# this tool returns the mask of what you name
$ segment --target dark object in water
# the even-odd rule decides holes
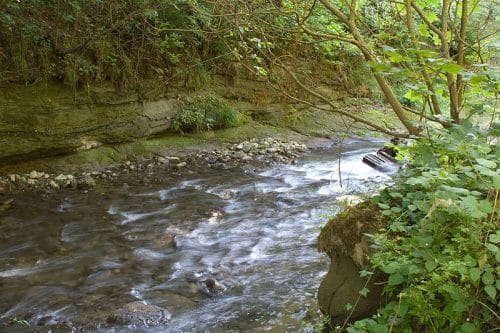
[[[397,153],[395,149],[391,147],[383,147],[377,151],[377,155],[378,155],[394,163],[396,162],[396,157]]]
[[[394,155],[392,155],[391,151],[386,150],[386,147],[381,149],[375,154],[368,154],[363,157],[362,161],[366,164],[378,170],[383,172],[387,172],[394,171],[397,167],[396,161]]]
[[[397,168],[396,159],[397,153],[396,148],[392,147],[385,146],[378,150],[376,154],[368,154],[364,156],[362,161],[368,165],[380,171],[385,172],[393,171]],[[400,139],[394,138],[390,140],[393,145],[397,145],[405,142]]]
[[[395,168],[394,167],[393,163],[386,159],[382,157],[378,156],[374,154],[368,154],[363,157],[362,161],[366,164],[380,171],[386,172],[391,170]]]

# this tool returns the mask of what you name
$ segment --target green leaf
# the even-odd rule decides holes
[[[496,190],[500,189],[500,175],[496,174],[493,177],[493,183]]]
[[[387,274],[392,274],[398,271],[400,267],[399,264],[398,264],[394,262],[390,262],[390,263],[382,267],[381,270]]]
[[[392,66],[390,63],[378,63],[373,61],[369,61],[368,64],[371,68],[373,68],[375,72],[388,72],[391,70]]]
[[[487,200],[483,200],[479,201],[478,209],[482,212],[486,214],[487,214],[491,213],[493,209],[489,201]]]
[[[411,204],[408,206],[408,209],[411,211],[416,211],[418,209],[415,205]]]
[[[368,293],[369,293],[369,289],[368,288],[364,288],[360,290],[359,289],[359,294],[363,296],[363,297],[367,297]]]
[[[495,299],[496,297],[497,292],[495,287],[491,285],[488,285],[484,287],[484,290],[486,293],[490,298]]]
[[[411,185],[422,185],[427,183],[428,181],[429,180],[423,177],[411,177],[413,178],[409,178],[406,182],[406,184]]]
[[[481,270],[477,267],[472,267],[474,268],[470,268],[469,272],[469,276],[472,281],[475,282],[479,281],[479,280],[481,276]]]
[[[462,302],[458,301],[453,304],[452,309],[454,312],[458,312],[459,313],[463,312],[467,310],[467,305]]]
[[[439,20],[439,18],[437,14],[433,12],[428,12],[426,15],[430,22],[434,22]],[[436,5],[440,2],[438,2],[434,5]]]
[[[483,166],[491,169],[495,169],[497,165],[496,162],[481,158],[477,158],[479,159],[476,159],[477,163],[478,163]]]
[[[446,72],[454,75],[458,74],[462,69],[463,67],[457,64],[453,63],[447,63],[440,66],[441,69]]]
[[[489,241],[492,243],[496,244],[500,243],[500,232],[498,231],[494,234],[489,235]]]
[[[480,165],[474,165],[474,169],[484,176],[493,177],[497,175],[494,171],[487,167]]]
[[[437,263],[436,262],[432,260],[429,260],[425,262],[425,266],[428,272],[430,272],[434,270],[437,266]]]
[[[399,213],[401,212],[401,208],[397,207],[391,207],[391,211],[395,213]]]
[[[461,199],[461,208],[465,210],[469,213],[471,217],[476,218],[481,218],[487,215],[481,208],[485,208],[484,207],[480,207],[480,202],[473,196],[467,196],[467,197]]]
[[[404,277],[403,275],[399,273],[395,273],[395,274],[390,275],[388,280],[388,284],[389,286],[393,286],[398,285],[404,282]]]
[[[482,277],[482,282],[486,285],[493,285],[493,284],[495,281],[493,274],[491,271],[488,271],[484,273]]]
[[[490,252],[494,253],[498,253],[499,251],[497,246],[493,244],[489,243],[486,246],[486,247]]]
[[[422,271],[421,268],[416,265],[413,264],[408,267],[408,275],[414,275],[418,274]]]
[[[466,195],[470,194],[470,191],[466,189],[462,188],[454,187],[445,185],[441,185],[440,188],[440,189],[454,193],[461,195]]]
[[[469,81],[471,84],[476,85],[481,83],[487,81],[487,79],[486,75],[482,74],[475,74],[477,75],[473,75]]]
[[[389,58],[390,61],[394,63],[402,62],[405,58],[403,55],[397,52],[391,51],[387,51],[386,54]]]
[[[388,328],[387,325],[380,324],[376,324],[373,328],[373,332],[376,333],[386,333],[388,332]]]
[[[479,330],[474,324],[470,323],[463,323],[460,328],[463,333],[476,333],[480,332]]]

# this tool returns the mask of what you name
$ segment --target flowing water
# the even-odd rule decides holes
[[[338,150],[334,147],[315,151],[299,159],[297,164],[287,165],[222,169],[194,168],[177,173],[158,170],[154,175],[146,177],[125,176],[113,184],[101,185],[89,192],[69,191],[53,195],[25,194],[15,197],[15,206],[0,217],[0,316],[3,320],[25,319],[34,327],[50,327],[61,323],[93,332],[224,332],[301,331],[305,323],[317,316],[316,290],[328,267],[328,258],[316,251],[316,239],[326,215],[335,209],[335,196],[366,192],[371,185],[383,183],[387,176],[361,163],[363,155],[375,149],[373,144],[351,142],[341,161],[342,188],[338,176]],[[129,327],[118,326],[105,322],[108,315],[116,309],[137,300],[167,308],[173,316],[167,325],[134,330]],[[217,287],[210,290],[209,280]]]

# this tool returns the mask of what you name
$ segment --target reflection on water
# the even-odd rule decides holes
[[[112,185],[103,185],[88,193],[70,191],[47,197],[31,194],[16,198],[16,206],[0,219],[0,315],[4,318],[25,318],[33,325],[49,323],[72,322],[75,326],[105,332],[128,331],[123,327],[115,327],[105,322],[109,313],[129,302],[140,300],[166,308],[174,315],[168,326],[149,328],[147,332],[159,332],[298,331],[305,318],[316,312],[315,291],[327,267],[327,259],[316,251],[316,238],[325,216],[333,206],[335,195],[366,192],[368,183],[381,183],[387,177],[361,163],[362,155],[374,149],[358,144],[351,147],[352,151],[343,154],[341,165],[343,188],[338,179],[338,153],[333,149],[317,151],[301,159],[296,165],[276,166],[254,169],[250,167],[221,170],[206,168],[187,170],[179,175],[158,172],[159,183],[146,184],[140,179],[125,178]]]

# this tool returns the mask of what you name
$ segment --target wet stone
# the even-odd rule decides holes
[[[124,325],[131,325],[141,327],[146,327],[162,325],[167,323],[171,319],[171,315],[166,309],[153,305],[144,304],[142,301],[137,301],[125,305],[123,308],[119,309],[112,315],[108,318],[108,322]]]
[[[85,175],[79,180],[78,185],[79,188],[90,188],[95,186],[96,185],[96,181],[90,176],[89,175]]]
[[[180,169],[187,166],[187,163],[186,162],[182,162],[175,165],[175,167],[176,169]]]

